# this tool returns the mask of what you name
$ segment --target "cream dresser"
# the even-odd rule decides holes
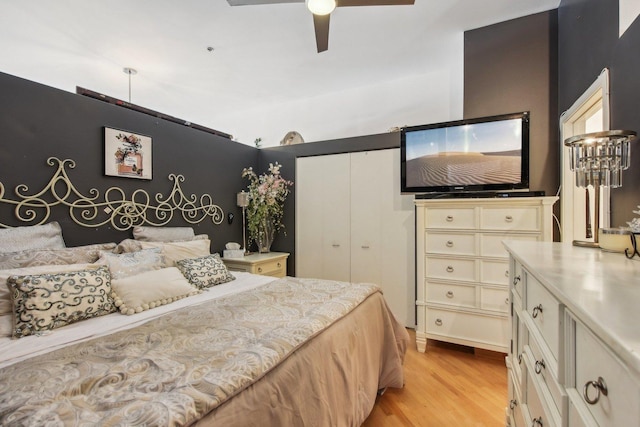
[[[622,254],[603,252],[597,249],[575,247],[568,244],[546,242],[542,243],[507,241],[505,245],[510,254],[510,277],[512,300],[512,337],[507,362],[509,377],[509,395],[506,424],[512,427],[591,427],[596,426],[619,427],[640,426],[640,258],[629,260]]]
[[[278,277],[282,277],[286,276],[287,270],[287,259],[290,253],[278,252],[270,252],[266,253],[253,253],[242,258],[222,258],[223,261],[229,270],[234,271],[243,271],[255,274]]]
[[[508,198],[416,199],[416,294],[417,318],[416,341],[419,352],[425,352],[427,339],[445,341],[495,351],[508,352],[510,302],[508,284],[509,268],[508,255],[502,244],[504,239],[518,239],[532,241],[542,241],[553,240],[552,207],[557,197],[512,197]]]

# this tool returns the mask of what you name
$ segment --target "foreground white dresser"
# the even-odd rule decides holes
[[[505,245],[510,254],[510,285],[512,297],[512,334],[507,362],[509,377],[509,400],[507,410],[507,426],[559,427],[598,426],[617,427],[640,426],[640,258],[629,260],[622,254],[608,253],[596,249],[575,247],[568,244],[507,241]]]
[[[545,241],[553,239],[552,218],[552,207],[557,197],[522,197],[518,198],[491,198],[423,200],[415,200],[416,210],[416,241],[417,319],[416,340],[418,351],[425,352],[427,338],[507,353],[510,326],[508,318],[510,305],[508,283],[509,270],[508,255],[502,244],[503,239],[519,239],[531,241]]]

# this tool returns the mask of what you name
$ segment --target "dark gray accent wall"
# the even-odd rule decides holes
[[[557,103],[557,10],[552,10],[464,32],[464,119],[524,111],[531,111],[530,146],[530,190],[545,190],[547,196],[556,194],[559,183],[559,133]]]
[[[558,9],[559,35],[559,90],[558,103],[560,112],[567,110],[584,91],[593,83],[604,68],[610,68],[610,121],[611,129],[626,129],[640,132],[640,110],[639,106],[640,94],[640,23],[638,17],[619,39],[618,0],[562,0]],[[638,185],[640,178],[640,141],[632,142],[631,167],[623,173],[623,184],[621,188],[611,190],[611,226],[626,226],[626,222],[638,215],[632,213],[640,203],[640,191]]]
[[[29,195],[39,192],[56,171],[45,163],[50,156],[76,161],[76,167],[68,172],[81,194],[89,195],[90,188],[96,188],[102,196],[108,187],[119,186],[130,196],[135,189],[145,189],[153,198],[156,193],[169,194],[173,184],[168,178],[169,173],[185,175],[181,186],[187,196],[208,193],[225,212],[224,222],[218,226],[207,220],[193,226],[196,232],[210,234],[213,251],[221,251],[227,241],[242,242],[241,210],[236,206],[236,193],[247,186],[241,175],[242,169],[249,166],[257,167],[259,150],[224,138],[96,100],[56,89],[6,74],[0,74],[0,181],[4,186],[4,198],[14,199],[14,188],[20,184],[27,184]],[[153,177],[151,181],[104,176],[103,125],[150,136],[153,148]],[[56,220],[61,224],[66,245],[73,246],[97,242],[119,241],[132,236],[131,231],[119,231],[110,226],[103,226],[95,229],[80,227],[69,218],[68,208],[55,205],[48,220]],[[0,222],[14,226],[27,225],[16,221],[12,209],[0,202]],[[167,225],[176,226],[192,226],[177,216]],[[236,219],[229,225],[226,218],[227,213],[233,213]]]

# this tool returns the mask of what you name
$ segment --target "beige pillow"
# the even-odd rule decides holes
[[[100,251],[107,250],[112,250],[116,247],[116,243],[107,243],[57,249],[44,249],[5,253],[0,254],[0,269],[20,268],[25,267],[43,265],[62,265],[67,264],[90,263],[97,261],[100,255]]]
[[[158,270],[164,267],[165,262],[160,248],[145,249],[135,252],[121,254],[117,254],[110,252],[102,252],[97,263],[108,265],[113,279],[118,279],[139,274],[143,272],[154,270]]]
[[[169,242],[190,241],[194,239],[195,234],[192,227],[162,227],[140,226],[135,226],[133,229],[133,235],[135,240],[157,242]]]
[[[0,253],[14,252],[37,249],[59,249],[65,247],[61,228],[58,222],[53,221],[47,224],[42,225],[15,227],[14,228],[0,229]]]
[[[121,313],[130,315],[158,307],[201,292],[189,284],[189,283],[176,267],[169,267],[163,269],[150,271],[125,278],[112,280],[112,288],[116,305]]]
[[[187,242],[174,242],[170,243],[156,242],[140,242],[143,249],[156,248],[161,248],[165,259],[165,266],[174,266],[176,261],[188,258],[196,258],[205,256],[210,254],[210,240],[206,239],[207,240],[195,240]]]
[[[10,276],[7,280],[7,286],[11,289],[14,315],[12,337],[19,338],[36,334],[83,320],[100,316],[114,312],[115,308],[114,302],[111,296],[110,275],[107,266],[101,266],[100,268],[58,273],[46,273],[35,275]]]
[[[235,278],[229,271],[217,253],[202,257],[185,259],[176,261],[176,266],[189,281],[194,286],[200,289],[206,288],[234,280]]]
[[[42,266],[38,266],[14,269],[0,270],[0,315],[10,314],[13,312],[10,292],[6,282],[8,278],[13,275],[29,275],[47,273],[53,273],[74,271],[90,269],[97,269],[100,265],[90,264],[71,264],[73,265]]]

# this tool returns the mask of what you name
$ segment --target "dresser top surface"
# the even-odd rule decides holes
[[[624,254],[605,252],[599,249],[576,247],[567,243],[512,241],[504,241],[507,250],[547,288],[580,320],[614,350],[616,354],[634,369],[636,373],[640,373],[640,258],[628,259]]]

